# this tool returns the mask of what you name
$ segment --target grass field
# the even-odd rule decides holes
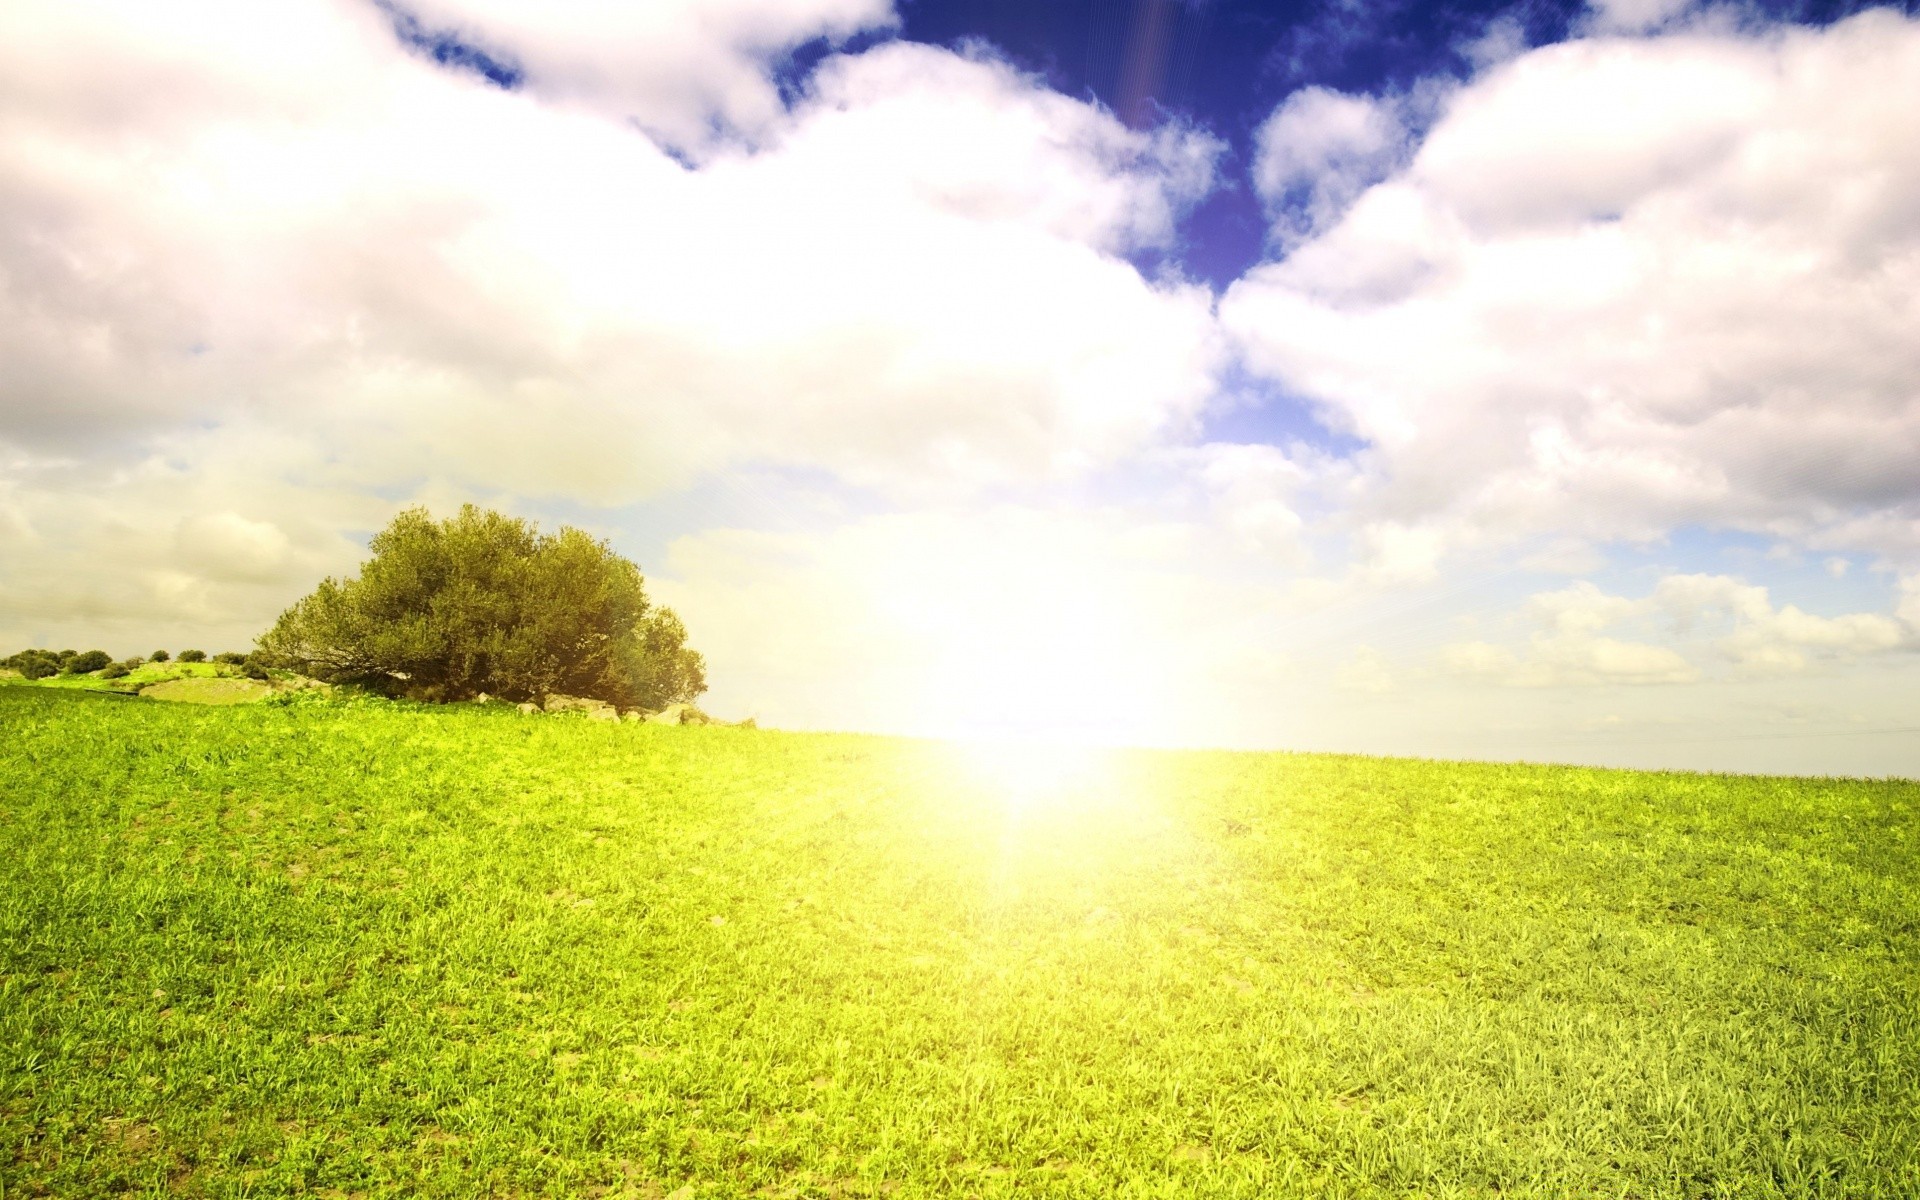
[[[210,662],[143,663],[124,676],[110,679],[98,671],[71,675],[61,674],[30,682],[12,671],[0,679],[0,686],[27,687],[58,690],[104,692],[130,695],[153,690],[155,698],[171,698],[193,703],[234,703],[263,696],[268,688],[254,688],[251,681],[243,679],[239,668]]]
[[[1920,1195],[1920,786],[1255,754],[1140,753],[1078,758],[863,737],[606,724],[493,710],[306,703],[210,708],[7,686],[0,709],[0,1194],[247,1196],[1050,1196],[1909,1197]]]

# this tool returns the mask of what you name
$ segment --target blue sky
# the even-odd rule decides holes
[[[713,708],[797,727],[1847,773],[1920,773],[1920,385],[1920,122],[1908,98],[1920,61],[1915,7],[1619,0],[1553,5],[947,2],[931,0],[571,0],[534,9],[500,0],[295,0],[272,11],[214,0],[9,5],[0,22],[0,635],[36,645],[244,644],[323,573],[346,573],[397,507],[478,502],[595,531],[638,560],[710,658]]]

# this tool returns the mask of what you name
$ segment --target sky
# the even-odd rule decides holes
[[[1609,0],[1589,6],[1196,0],[555,0],[289,0],[279,5],[18,0],[0,7],[0,645],[241,650],[322,576],[352,574],[372,534],[409,504],[447,515],[465,501],[589,530],[638,562],[709,661],[709,710],[787,727],[1844,775],[1920,775],[1920,61],[1920,9]]]

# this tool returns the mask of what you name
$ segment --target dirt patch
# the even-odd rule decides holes
[[[251,702],[263,699],[273,691],[270,685],[256,680],[223,678],[185,678],[156,683],[141,689],[140,696],[149,699],[211,705],[225,705]]]

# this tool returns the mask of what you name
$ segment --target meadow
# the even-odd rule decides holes
[[[611,724],[477,706],[437,708],[311,699],[210,708],[17,685],[0,688],[0,1195],[812,1197],[1908,1197],[1920,1195],[1920,784],[1780,779],[1279,754],[997,750],[873,737]]]

